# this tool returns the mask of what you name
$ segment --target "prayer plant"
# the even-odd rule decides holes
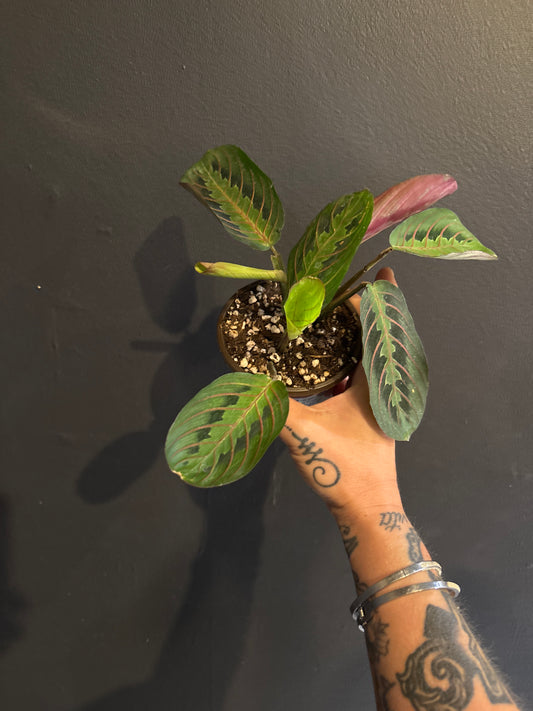
[[[269,252],[273,269],[259,269],[226,262],[196,263],[198,273],[252,280],[275,280],[281,284],[287,339],[295,339],[321,315],[359,291],[361,295],[360,313],[362,329],[363,365],[369,384],[371,406],[379,426],[391,438],[407,441],[422,419],[428,387],[427,365],[423,349],[401,290],[387,281],[364,282],[365,273],[391,252],[404,252],[418,256],[445,259],[496,259],[495,253],[480,243],[451,210],[429,207],[458,187],[451,175],[421,175],[396,185],[374,199],[368,190],[351,193],[329,203],[317,214],[289,254],[287,269],[276,247],[284,221],[283,207],[271,181],[239,147],[227,145],[209,151],[183,175],[181,183],[209,208],[230,235],[254,249]],[[199,487],[220,486],[240,479],[254,467],[281,430],[287,418],[289,398],[286,386],[273,375],[236,372],[220,377],[199,392],[182,409],[168,432],[165,449],[168,466],[185,481]],[[360,243],[396,224],[389,237],[389,246],[343,283]]]

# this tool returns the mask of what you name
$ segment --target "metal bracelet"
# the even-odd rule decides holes
[[[437,562],[424,560],[412,564],[384,578],[368,588],[358,596],[351,606],[350,609],[353,619],[357,621],[357,614],[358,610],[364,603],[368,599],[384,588],[393,583],[403,579],[416,573],[430,569],[436,569],[439,576],[442,572],[442,568]]]
[[[454,598],[460,594],[460,586],[453,582],[440,580],[422,582],[396,589],[367,602],[363,602],[353,614],[358,624],[360,630],[364,632],[367,625],[370,621],[376,608],[394,599],[419,592],[436,589],[444,589],[450,592]]]

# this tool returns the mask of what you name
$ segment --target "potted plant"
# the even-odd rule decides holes
[[[183,407],[168,432],[165,449],[168,465],[187,483],[204,488],[234,482],[253,469],[282,428],[288,415],[289,395],[307,395],[330,387],[354,367],[362,339],[362,361],[369,385],[371,407],[381,429],[393,439],[408,440],[423,416],[428,387],[427,365],[423,349],[401,290],[387,281],[366,282],[363,276],[392,251],[445,259],[496,259],[495,253],[478,241],[449,209],[429,207],[456,189],[456,181],[449,175],[421,175],[396,185],[374,199],[367,189],[346,195],[324,206],[289,253],[287,269],[276,247],[284,221],[283,208],[271,181],[240,148],[228,144],[209,151],[185,173],[180,183],[206,205],[233,237],[254,249],[270,252],[272,269],[261,269],[225,262],[197,262],[198,273],[256,281],[232,297],[219,318],[219,340],[224,356],[235,372],[222,376],[204,388]],[[360,243],[395,224],[387,247],[343,283]],[[360,291],[360,323],[345,309],[348,298]],[[347,353],[338,351],[337,330],[346,335]]]

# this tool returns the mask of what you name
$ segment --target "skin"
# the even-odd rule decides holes
[[[358,366],[350,383],[344,383],[337,395],[310,408],[292,399],[286,425],[280,434],[305,481],[324,501],[337,523],[351,565],[357,595],[375,582],[412,563],[432,559],[406,515],[398,488],[395,458],[395,443],[380,430],[370,409],[368,388],[363,368]],[[373,677],[377,711],[484,711],[493,707],[499,711],[516,711],[518,707],[501,677],[474,636],[458,607],[446,591],[431,590],[397,598],[379,607],[366,627],[365,638]],[[387,587],[386,592],[415,583],[437,579],[434,570],[418,573]],[[396,283],[392,269],[386,268],[379,271],[376,278]],[[359,309],[360,297],[353,297],[352,302]]]

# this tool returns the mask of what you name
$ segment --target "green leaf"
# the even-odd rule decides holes
[[[428,386],[428,375],[427,364],[422,344],[417,334],[403,295],[399,288],[387,281],[379,280],[365,287],[361,301],[361,315],[363,346],[363,365],[369,385],[371,406],[378,425],[390,437],[397,440],[408,440],[413,431],[418,427],[424,412]]]
[[[223,262],[207,263],[209,262],[197,262],[194,269],[199,273],[215,276],[253,280],[270,280],[282,282],[286,280],[286,273],[282,270],[268,270],[231,263]]]
[[[266,251],[278,241],[284,221],[283,207],[269,177],[237,146],[226,145],[207,151],[204,156],[185,173],[181,180],[181,185],[189,190],[214,213],[224,227],[233,237],[255,249]]]
[[[325,287],[322,281],[315,277],[303,277],[300,281],[296,282],[291,288],[284,306],[287,323],[287,334],[289,339],[297,338],[304,330],[308,326],[316,320],[320,314],[325,294]]]
[[[166,439],[165,452],[169,468],[190,484],[200,487],[214,487],[234,482],[248,473],[259,461],[269,446],[282,429],[288,415],[289,399],[285,385],[262,374],[232,373],[222,376],[203,389],[184,406],[171,427]]]
[[[419,256],[446,259],[496,259],[497,255],[490,249],[484,246],[460,221],[456,214],[445,208],[431,208],[408,218],[394,229],[390,235],[390,244],[394,250],[415,254]]]
[[[371,193],[366,191],[346,195],[327,205],[315,218],[307,228],[304,234],[290,253],[288,267],[288,282],[290,286],[306,276],[317,277],[321,279],[326,289],[324,305],[328,304],[335,294],[350,264],[370,222],[372,214],[373,200]]]

